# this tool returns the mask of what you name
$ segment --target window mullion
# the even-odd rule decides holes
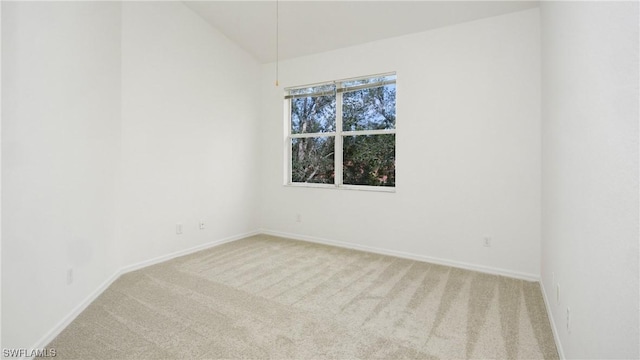
[[[336,132],[330,132],[324,133],[320,132],[322,133],[302,133],[292,134],[288,136],[291,138],[307,138],[326,137],[331,137],[336,136]]]
[[[287,119],[285,124],[286,128],[285,134],[286,136],[286,158],[285,160],[288,164],[286,168],[287,173],[285,174],[286,184],[292,184],[293,163],[292,146],[292,133],[291,129],[292,125],[291,116],[291,100],[285,100],[284,107],[284,113],[287,114],[286,119]]]
[[[335,185],[340,187],[343,183],[343,140],[342,136],[343,120],[342,101],[343,97],[341,92],[336,92],[336,126],[335,149]],[[336,83],[336,87],[338,90],[341,86],[341,83]]]

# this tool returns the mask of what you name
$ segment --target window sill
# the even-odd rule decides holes
[[[337,185],[327,184],[305,183],[288,183],[283,185],[286,187],[299,188],[310,188],[323,189],[342,190],[365,191],[371,192],[394,193],[396,192],[396,187],[371,186],[355,185]]]

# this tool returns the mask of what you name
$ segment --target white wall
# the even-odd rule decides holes
[[[0,84],[2,84],[2,73],[1,69],[2,65],[2,48],[1,44],[2,34],[2,4],[0,4]],[[0,281],[2,278],[2,207],[0,204]],[[2,122],[2,86],[0,86],[0,142],[1,144]],[[2,316],[2,286],[0,286],[0,316]],[[0,202],[1,204],[2,192],[2,177],[0,173]],[[2,325],[0,320],[0,348],[2,348]],[[0,145],[0,168],[1,170],[2,156],[2,148]]]
[[[639,358],[639,288],[638,243],[639,239],[638,122],[638,53],[638,2],[542,2],[542,137],[543,141],[542,264],[542,282],[565,356],[569,358]],[[566,329],[566,308],[571,308],[571,332]],[[556,303],[556,283],[560,283],[560,303]]]
[[[116,3],[79,2],[57,3],[2,2],[2,39],[2,251],[2,343],[4,348],[31,347],[116,270],[114,241],[116,172],[120,123],[120,5]],[[68,267],[74,268],[74,281],[70,286],[65,282]]]
[[[2,167],[2,307],[3,348],[28,348],[44,345],[106,283],[124,267],[256,230],[257,122],[260,69],[258,63],[181,3],[50,2],[3,2]],[[67,268],[74,268],[74,284],[66,285]],[[184,223],[184,235],[175,235],[175,223]],[[197,230],[198,220],[206,221],[206,230]]]
[[[256,183],[257,171],[256,144],[260,67],[256,61],[180,2],[128,2],[123,4],[122,39],[122,183],[119,205],[119,253],[123,265],[127,265],[220,239],[256,230]],[[183,223],[183,235],[176,235],[176,223]],[[206,230],[198,230],[198,220],[205,221]]]
[[[263,66],[261,152],[262,228],[272,231],[345,242],[355,245],[404,252],[514,275],[535,278],[539,275],[540,210],[540,39],[538,8],[525,11],[295,59],[280,62],[280,88],[274,86],[274,64]],[[282,95],[285,87],[379,73],[397,70],[397,193],[388,193],[283,187],[283,162],[284,140]],[[483,236],[493,237],[493,248],[482,247]],[[301,213],[302,222],[296,223],[296,213]]]

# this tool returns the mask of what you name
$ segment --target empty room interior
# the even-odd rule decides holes
[[[633,1],[264,1],[1,1],[1,222],[1,345],[3,358],[120,359],[228,358],[321,359],[640,359],[639,212],[639,3]]]

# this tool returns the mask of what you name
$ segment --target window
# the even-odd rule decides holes
[[[314,184],[318,186],[395,188],[396,85],[396,74],[380,75],[286,89],[285,98],[288,110],[288,135],[287,148],[289,163],[288,184]]]

